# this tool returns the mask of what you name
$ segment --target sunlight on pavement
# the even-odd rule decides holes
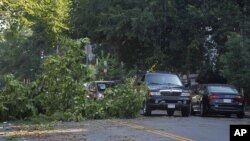
[[[0,132],[0,136],[8,137],[9,136],[29,136],[44,135],[59,134],[70,133],[74,133],[85,132],[88,130],[86,129],[58,129],[56,130],[51,130],[37,131],[39,130],[31,131],[27,131],[23,130],[17,131],[8,131]]]

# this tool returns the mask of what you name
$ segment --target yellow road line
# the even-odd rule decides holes
[[[113,120],[111,120],[111,122],[125,126],[129,127],[134,129],[143,130],[150,133],[159,135],[165,137],[173,139],[179,141],[194,141],[194,140],[186,138],[181,136],[166,132],[167,131],[163,131],[155,129],[147,128],[143,126],[135,124],[135,123],[126,122],[122,122]]]
[[[166,137],[177,140],[178,141],[194,141],[194,140],[183,137],[170,133],[166,132],[167,131],[163,131],[152,129],[154,130],[147,130],[147,132],[149,132],[160,135]]]

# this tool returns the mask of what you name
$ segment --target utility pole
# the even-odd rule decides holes
[[[85,45],[86,59],[86,65],[88,66],[91,62],[93,58],[92,47],[92,45],[88,44],[86,45]]]
[[[103,69],[105,77],[107,76],[107,73],[108,69],[107,71],[108,67],[107,69],[108,65],[106,59],[104,62],[104,71]]]

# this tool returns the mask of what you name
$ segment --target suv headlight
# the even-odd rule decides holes
[[[149,95],[160,95],[160,92],[149,92]]]
[[[181,96],[190,96],[190,93],[188,92],[183,92],[182,91]]]

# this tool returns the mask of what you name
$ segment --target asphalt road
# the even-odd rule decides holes
[[[229,119],[223,116],[217,116],[201,117],[199,116],[181,117],[180,113],[176,113],[173,117],[166,116],[166,113],[160,111],[156,111],[152,116],[148,117],[143,117],[135,119],[118,120],[98,121],[97,122],[102,125],[104,129],[97,128],[98,134],[91,132],[87,136],[87,140],[100,141],[107,140],[105,141],[113,140],[113,137],[119,137],[125,139],[122,141],[185,141],[229,141],[229,129],[230,125],[234,124],[238,124],[242,125],[246,124],[250,125],[250,119],[248,115],[246,118],[240,119],[236,118],[233,114]],[[108,125],[108,128],[105,128],[105,125]]]
[[[55,126],[55,130],[50,131],[36,132],[32,132],[28,134],[21,134],[12,140],[25,141],[37,141],[46,140],[57,141],[61,140],[68,141],[66,140],[75,141],[143,141],[229,141],[229,129],[230,125],[235,124],[246,125],[244,124],[250,125],[250,117],[248,114],[246,118],[240,119],[233,115],[229,118],[221,116],[216,116],[202,117],[198,116],[181,117],[181,114],[177,112],[171,117],[167,116],[165,111],[154,111],[152,116],[148,117],[141,116],[141,117],[134,119],[119,119],[97,120],[92,120],[81,122],[67,122],[59,123]],[[8,127],[3,127],[5,128],[0,128],[0,140],[5,140],[7,135],[4,131],[8,132],[12,132],[12,129],[4,130]]]

